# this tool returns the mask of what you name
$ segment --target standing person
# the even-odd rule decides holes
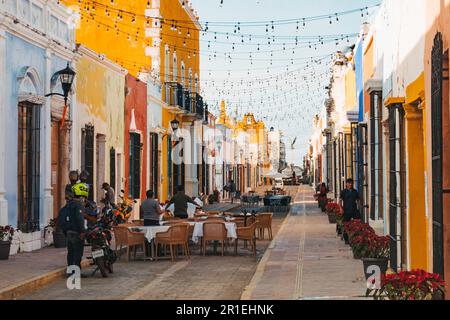
[[[88,182],[89,174],[90,173],[85,170],[84,170],[80,173],[79,177],[80,183],[84,184],[87,189],[88,194],[89,196],[90,186]]]
[[[187,219],[188,217],[187,209],[188,207],[188,203],[190,203],[194,205],[199,208],[202,208],[188,196],[184,193],[184,191],[183,186],[178,186],[177,191],[178,189],[177,194],[176,193],[165,207],[166,211],[171,204],[174,204],[174,216],[183,219]]]
[[[67,265],[70,266],[77,265],[81,270],[81,264],[84,248],[84,242],[86,231],[84,221],[84,216],[85,204],[88,194],[84,188],[80,188],[81,184],[77,184],[72,188],[72,192],[66,205],[60,211],[58,218],[58,224],[66,236],[67,238]]]
[[[234,203],[234,199],[236,196],[236,185],[232,179],[230,179],[226,187],[227,187],[227,190],[230,194],[231,199],[231,203]]]
[[[104,206],[108,208],[113,208],[115,205],[115,192],[113,188],[107,183],[103,183],[102,188],[105,192],[105,196],[103,200],[102,198],[102,202],[106,205]]]
[[[67,202],[72,195],[73,197],[72,187],[79,182],[79,175],[77,170],[74,170],[69,172],[69,184],[66,185],[65,190],[65,195]]]
[[[322,212],[325,212],[328,198],[328,193],[329,191],[325,183],[322,183],[319,188],[318,200],[319,206],[322,210]]]
[[[360,212],[358,208],[360,204],[360,199],[358,191],[354,189],[353,185],[354,185],[353,179],[346,179],[346,189],[342,190],[340,197],[340,204],[343,209],[344,217],[344,222],[348,222],[354,219],[360,219]],[[344,233],[344,238],[346,243],[348,244],[348,235]]]
[[[154,197],[154,193],[151,189],[146,192],[146,200],[143,201],[140,207],[140,215],[143,217],[144,221],[144,226],[156,226],[160,225],[160,220],[159,218],[162,213],[161,208],[159,203]]]

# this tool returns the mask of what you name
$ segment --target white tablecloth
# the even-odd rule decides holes
[[[199,239],[199,238],[203,237],[203,226],[204,222],[196,222],[194,228],[192,239],[193,243],[198,243]],[[236,228],[236,224],[232,222],[227,222],[225,224],[227,231],[227,237],[232,239],[236,239],[237,237]]]
[[[171,226],[141,226],[137,227],[129,227],[129,229],[134,230],[139,230],[145,234],[145,238],[150,242],[156,237],[156,233],[162,232],[166,232],[169,228]]]
[[[133,227],[129,227],[129,229],[134,230],[139,230],[145,234],[145,238],[150,242],[155,238],[157,233],[162,232],[166,232],[171,226],[141,226],[137,227],[135,226]],[[188,222],[192,225],[194,225],[194,229],[192,239],[193,243],[198,243],[199,239],[203,236],[203,226],[204,222]],[[236,228],[236,224],[232,222],[225,223],[227,231],[227,237],[233,239],[237,238]]]

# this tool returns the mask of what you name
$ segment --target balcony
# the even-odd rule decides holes
[[[204,104],[202,96],[197,93],[192,93],[192,97],[193,107],[194,107],[192,111],[196,114],[197,118],[202,119],[203,119],[204,115]]]
[[[171,107],[182,109],[184,109],[185,92],[182,85],[176,82],[167,82],[163,85],[165,86],[166,103]]]

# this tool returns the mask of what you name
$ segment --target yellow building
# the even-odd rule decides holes
[[[153,101],[159,101],[161,117],[160,129],[158,141],[160,176],[158,180],[160,201],[166,201],[173,193],[173,188],[180,183],[173,179],[184,179],[185,168],[173,167],[170,155],[174,145],[170,122],[176,119],[181,123],[180,127],[189,122],[203,117],[202,98],[198,96],[200,76],[199,71],[199,39],[201,27],[194,11],[188,1],[168,0],[163,1],[131,0],[62,0],[62,3],[81,15],[76,32],[76,41],[115,62],[128,70],[129,74],[142,80],[152,79],[162,87],[161,97],[151,97]],[[191,188],[194,195],[196,185],[198,190],[198,177],[189,177],[194,183]],[[155,184],[150,183],[154,189]],[[189,174],[194,170],[188,170]]]
[[[244,114],[243,120],[237,122],[235,127],[233,136],[238,140],[241,146],[242,155],[240,155],[241,173],[242,178],[240,181],[242,190],[246,191],[250,189],[253,190],[261,184],[263,179],[262,172],[264,164],[263,165],[264,154],[266,153],[267,139],[267,131],[264,122],[260,121],[257,121],[252,113]]]

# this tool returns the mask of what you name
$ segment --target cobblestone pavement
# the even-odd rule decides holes
[[[242,295],[242,299],[276,299],[283,300],[312,299],[361,299],[365,292],[365,284],[362,261],[353,259],[351,250],[336,236],[335,225],[329,224],[326,216],[317,208],[317,204],[313,198],[313,188],[302,186],[296,198],[290,215],[286,220],[279,232],[262,259],[250,284]]]
[[[115,273],[105,280],[98,275],[81,279],[81,290],[75,290],[71,291],[67,289],[65,279],[56,282],[20,298],[24,299],[67,299],[72,300],[83,299],[87,300],[104,299],[190,299],[239,300],[242,293],[252,278],[258,263],[247,250],[240,248],[238,256],[234,256],[234,247],[229,247],[229,254],[224,257],[220,256],[214,256],[211,249],[206,258],[200,255],[198,249],[194,248],[189,262],[182,257],[175,263],[166,260],[152,261],[132,261],[128,263],[120,261],[115,264]],[[277,213],[274,217],[273,226],[274,236],[275,236],[287,214]],[[270,242],[267,240],[258,242],[258,261],[262,257]],[[88,273],[87,269],[82,273]]]

